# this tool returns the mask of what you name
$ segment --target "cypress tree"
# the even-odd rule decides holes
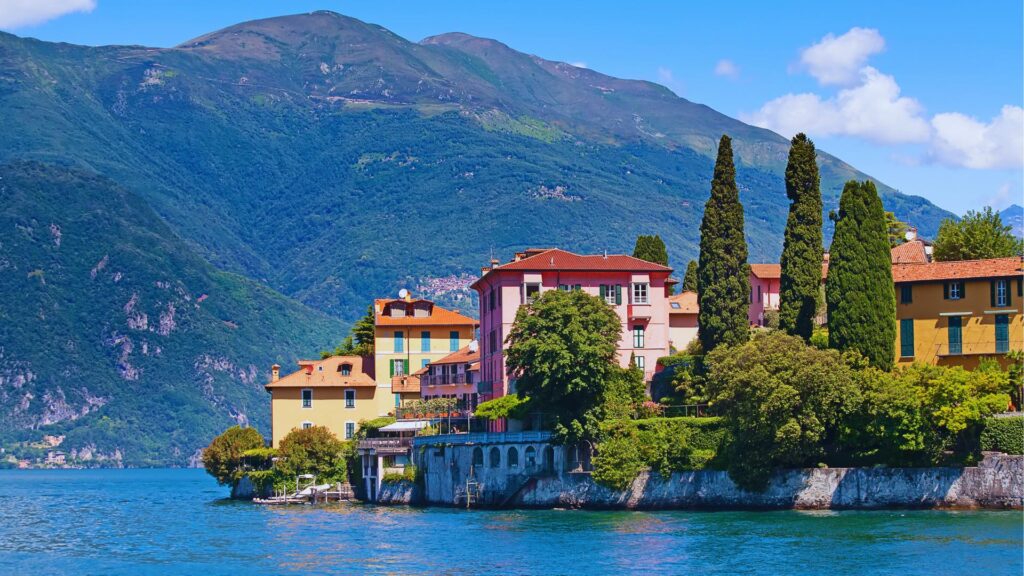
[[[720,141],[709,200],[705,205],[701,228],[700,251],[697,276],[699,311],[698,337],[705,352],[709,352],[720,344],[734,345],[746,342],[749,336],[748,310],[750,290],[747,259],[747,246],[744,234],[744,216],[735,179],[735,170],[730,138],[724,134]]]
[[[850,181],[845,185],[840,201],[840,208],[830,249],[830,262],[826,290],[828,314],[829,346],[841,350],[856,350],[866,357],[871,365],[886,370],[891,369],[894,363],[896,327],[896,306],[885,214],[874,183],[867,181],[861,183]]]
[[[813,330],[821,281],[821,268],[823,256],[822,233],[822,203],[820,191],[820,181],[814,144],[801,132],[792,139],[785,179],[787,195],[791,202],[784,238],[784,246],[781,259],[780,302],[779,314],[780,328],[790,334],[809,340]]]
[[[659,235],[650,236],[644,235],[639,235],[636,240],[633,256],[650,262],[668,266],[668,257],[666,245]]]
[[[682,288],[683,291],[688,291],[697,292],[697,272],[698,268],[696,260],[689,260],[683,281]]]

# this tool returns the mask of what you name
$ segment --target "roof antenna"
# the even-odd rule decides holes
[[[607,259],[608,257],[608,253],[606,248],[605,247],[604,254],[604,259]]]

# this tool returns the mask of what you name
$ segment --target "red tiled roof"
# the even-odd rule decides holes
[[[478,326],[478,321],[457,312],[439,306],[427,300],[419,299],[408,301],[408,305],[418,302],[428,302],[431,306],[429,316],[418,316],[409,315],[398,317],[386,316],[382,314],[385,305],[394,302],[407,302],[399,299],[376,299],[374,307],[375,313],[375,325],[382,326]]]
[[[686,291],[669,297],[669,314],[697,314],[699,311],[697,293],[692,291]],[[680,308],[675,308],[672,304],[679,304]]]
[[[581,255],[558,249],[548,249],[540,252],[528,251],[533,254],[519,260],[496,266],[494,270],[524,270],[528,271],[541,270],[615,271],[625,270],[632,271],[672,272],[671,268],[623,254],[595,255]]]
[[[910,263],[928,263],[928,258],[925,249],[925,243],[920,240],[912,240],[896,246],[891,249],[891,259],[893,264]]]
[[[480,359],[479,347],[471,351],[470,346],[466,346],[438,360],[431,362],[432,365],[447,364],[457,364],[478,362]]]
[[[776,263],[760,263],[758,264],[750,264],[751,274],[761,279],[781,279],[781,265]],[[828,266],[827,261],[822,264],[822,279],[827,277]],[[827,252],[826,254],[826,261],[827,259]]]
[[[363,387],[376,386],[375,382],[363,369],[364,358],[359,356],[332,356],[322,360],[299,360],[300,370],[282,377],[278,381],[265,384],[266,389],[289,387],[313,388],[326,387]],[[352,367],[350,375],[342,375],[340,369],[343,364],[348,364]]]
[[[894,282],[914,282],[1003,277],[1022,277],[1022,259],[1018,257],[992,259],[922,263],[894,264],[892,268]]]

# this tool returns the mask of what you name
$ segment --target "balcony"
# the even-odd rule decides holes
[[[359,441],[358,446],[358,450],[364,450],[373,452],[380,455],[399,454],[406,454],[411,447],[413,438],[370,438]]]
[[[453,385],[472,384],[473,382],[468,378],[466,373],[459,373],[461,374],[447,375],[443,374],[433,375],[426,375],[421,378],[421,385],[426,386],[436,386]]]
[[[525,431],[523,432],[506,432],[502,433],[484,432],[479,432],[455,434],[445,434],[430,436],[417,436],[414,441],[414,446],[425,446],[447,444],[495,444],[518,443],[542,443],[551,441],[553,433],[546,431]]]
[[[648,304],[629,304],[627,311],[628,318],[637,320],[650,319],[652,316],[652,306]]]

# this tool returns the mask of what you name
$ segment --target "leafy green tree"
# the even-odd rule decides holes
[[[682,291],[686,291],[697,292],[697,278],[698,266],[696,261],[690,260],[687,267],[682,285]]]
[[[508,338],[507,363],[511,373],[515,374],[517,393],[530,398],[552,418],[556,433],[566,442],[595,437],[603,411],[609,380],[617,371],[616,350],[622,332],[618,315],[599,298],[580,291],[545,291],[532,304],[520,307]]]
[[[254,428],[244,428],[236,425],[231,427],[215,438],[208,447],[203,450],[202,456],[204,467],[209,474],[215,478],[220,485],[231,485],[238,481],[244,474],[242,458],[244,453],[249,450],[264,447],[264,440],[261,434]]]
[[[836,350],[819,350],[808,345],[800,338],[780,332],[759,332],[749,341],[737,346],[720,346],[705,357],[708,389],[733,438],[727,450],[729,476],[741,487],[751,490],[763,490],[774,468],[816,465],[838,449],[844,419],[857,405],[858,391],[851,369]]]
[[[325,426],[313,426],[305,429],[293,429],[280,441],[278,449],[278,459],[275,463],[275,471],[279,484],[291,481],[300,474],[315,474],[318,482],[326,483],[347,481],[347,460],[353,453],[352,443],[340,440]]]
[[[375,325],[375,318],[373,306],[369,305],[366,314],[356,321],[350,330],[351,334],[344,339],[341,344],[332,351],[320,351],[321,359],[336,355],[349,356],[347,355],[370,356],[374,355]]]
[[[1015,236],[1012,232],[1012,227],[1003,224],[1000,215],[989,207],[985,207],[980,212],[969,211],[962,220],[946,219],[941,222],[933,247],[933,258],[937,261],[970,260],[1019,256],[1024,254],[1024,240]]]
[[[640,235],[636,240],[633,256],[647,261],[667,266],[669,260],[666,245],[659,235],[648,236]]]
[[[704,351],[710,351],[720,344],[736,345],[745,341],[749,338],[748,304],[750,292],[747,259],[747,246],[744,234],[744,216],[735,179],[735,170],[730,138],[724,134],[720,141],[709,200],[705,205],[701,228],[700,251],[698,266],[698,336]]]
[[[511,418],[522,419],[528,414],[530,403],[529,398],[522,397],[515,394],[510,394],[484,402],[479,404],[474,412],[475,417],[491,420],[497,420]]]
[[[908,224],[897,219],[893,211],[885,211],[886,225],[890,247],[898,246],[906,241],[906,233],[909,228]]]
[[[786,172],[786,192],[791,202],[784,238],[784,244],[781,260],[779,327],[788,333],[809,340],[813,331],[821,282],[821,269],[823,257],[822,232],[822,203],[820,191],[820,180],[814,143],[801,133],[795,136],[792,140]]]
[[[883,208],[874,184],[868,180],[862,183],[851,181],[846,184],[840,200],[840,207],[830,251],[829,277],[826,286],[829,338],[830,346],[842,351],[855,350],[864,356],[874,366],[887,370],[894,366],[896,319],[895,291],[892,278],[890,248],[888,242]]]
[[[605,394],[604,409],[604,418],[632,418],[645,399],[645,384],[643,378],[643,371],[632,364],[628,369],[619,367],[611,372]]]

